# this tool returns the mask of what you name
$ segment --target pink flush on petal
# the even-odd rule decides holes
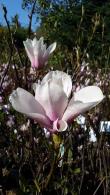
[[[31,64],[32,66],[32,68],[38,68],[39,67],[39,63],[38,60],[33,59]]]
[[[57,116],[55,112],[54,111],[49,114],[49,119],[50,117],[51,121],[55,121],[57,118]]]

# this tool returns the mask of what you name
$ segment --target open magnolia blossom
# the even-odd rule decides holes
[[[67,129],[68,125],[74,118],[95,106],[102,101],[104,97],[102,92],[99,87],[95,86],[89,86],[82,89],[73,94],[72,98],[70,97],[72,92],[72,84],[71,77],[65,73],[60,71],[51,71],[44,77],[40,84],[35,84],[34,83],[33,88],[35,92],[35,97],[31,94],[25,90],[21,88],[16,88],[18,89],[14,91],[10,97],[10,101],[14,109],[36,120],[39,124],[47,129],[52,133],[65,131]]]
[[[39,40],[37,40],[36,36],[33,40],[29,39],[27,39],[27,40],[23,42],[25,47],[25,49],[29,58],[31,62],[32,67],[35,68],[41,68],[46,64],[51,53],[55,50],[56,46],[56,42],[55,42],[52,44],[46,49],[46,44],[44,44],[44,40],[42,36]]]

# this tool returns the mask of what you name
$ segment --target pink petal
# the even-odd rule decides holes
[[[55,80],[51,80],[43,84],[39,85],[37,85],[36,90],[35,99],[41,104],[45,111],[47,116],[51,119],[50,120],[54,121],[58,118],[61,118],[67,105],[68,100],[61,86],[56,83]]]
[[[90,86],[86,87],[78,91],[74,94],[74,100],[76,101],[80,101],[84,103],[94,102],[98,102],[98,103],[103,100],[104,97],[102,92],[100,88],[96,86]]]
[[[67,121],[61,120],[56,119],[58,120],[54,121],[53,126],[53,130],[55,131],[62,132],[66,130],[68,126],[66,122]]]
[[[86,87],[82,89],[75,93],[73,98],[71,99],[67,108],[63,116],[63,120],[70,121],[74,118],[78,116],[78,115],[83,113],[87,111],[93,107],[95,106],[102,101],[104,97],[102,91],[101,92],[100,88],[93,86],[88,86],[90,87]]]
[[[19,112],[25,114],[30,117],[43,124],[49,125],[50,124],[50,120],[46,117],[44,109],[42,107],[39,102],[35,100],[34,96],[25,90],[21,88],[17,88],[17,90],[13,92],[11,96],[10,97],[10,101],[14,109]]]
[[[96,105],[96,102],[87,103],[83,103],[78,101],[74,101],[74,98],[72,98],[62,118],[62,119],[68,122],[72,122],[70,121],[78,116],[78,115],[83,113],[87,111]]]
[[[33,50],[32,41],[29,39],[27,39],[27,40],[23,42],[23,43],[25,47],[25,49],[29,58],[31,62],[31,64],[34,59],[34,55]]]
[[[38,56],[35,56],[31,63],[32,67],[34,68],[38,68],[40,65],[38,60]]]
[[[47,51],[46,49],[43,56],[43,60],[46,62],[48,59],[51,53],[55,50],[56,46],[56,42],[54,42],[54,43],[50,45],[47,49]]]
[[[72,88],[72,82],[71,77],[67,74],[61,71],[52,71],[50,72],[43,78],[42,83],[44,83],[49,80],[51,79],[55,79],[58,84],[62,87],[64,91],[68,98],[70,96]]]

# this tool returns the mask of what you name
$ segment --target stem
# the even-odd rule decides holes
[[[57,154],[55,150],[54,152],[54,156],[51,168],[48,176],[47,177],[45,185],[44,189],[45,188],[46,189],[49,183],[52,176],[53,171],[55,166],[58,155],[58,152]]]
[[[104,177],[101,182],[100,182],[98,186],[93,194],[93,195],[97,195],[96,194],[101,185],[104,181],[106,178],[107,177]]]

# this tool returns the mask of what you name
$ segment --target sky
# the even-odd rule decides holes
[[[25,27],[28,26],[29,21],[28,16],[29,13],[25,10],[23,10],[21,4],[22,6],[22,0],[0,0],[0,22],[1,24],[6,25],[3,15],[2,6],[2,4],[6,6],[8,12],[7,17],[8,15],[8,20],[11,21],[11,18],[17,14],[19,15],[19,20],[23,27],[24,25]],[[33,16],[32,29],[35,30],[39,24],[35,22],[35,18]]]

